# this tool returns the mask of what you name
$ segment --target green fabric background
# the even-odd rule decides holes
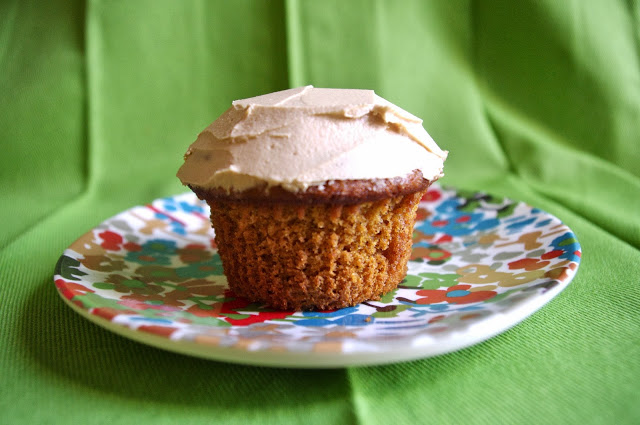
[[[2,1],[0,10],[0,423],[85,424],[197,424],[432,423],[436,424],[551,423],[565,424],[640,423],[640,110],[640,4],[637,0],[541,1],[349,1],[195,1]],[[306,84],[322,87],[368,88],[419,116],[440,146],[451,151],[443,183],[508,196],[538,206],[561,218],[576,232],[583,249],[583,261],[575,280],[551,303],[516,327],[480,345],[440,357],[387,366],[320,371],[259,368],[196,359],[144,346],[107,332],[71,311],[58,296],[51,279],[57,258],[72,241],[108,217],[131,206],[185,190],[174,176],[185,150],[199,132],[237,99]]]

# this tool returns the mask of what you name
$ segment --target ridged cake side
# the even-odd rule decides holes
[[[289,310],[310,309],[333,309],[354,305],[367,300],[375,300],[396,287],[405,276],[412,245],[412,233],[418,204],[426,189],[420,191],[387,199],[350,205],[314,204],[279,204],[233,200],[216,198],[206,199],[211,208],[211,218],[224,268],[230,287],[237,295],[281,309]]]

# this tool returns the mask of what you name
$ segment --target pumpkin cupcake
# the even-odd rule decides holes
[[[431,183],[443,176],[443,165],[448,153],[440,149],[424,129],[420,119],[383,99],[370,90],[324,89],[306,86],[233,102],[232,106],[200,134],[186,153],[177,177],[209,205],[217,244],[229,286],[239,296],[285,310],[341,308],[376,299],[396,288],[405,276],[412,245],[412,233],[419,201]]]

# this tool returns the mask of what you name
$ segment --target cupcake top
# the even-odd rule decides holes
[[[440,149],[425,130],[420,119],[378,96],[371,90],[329,89],[306,86],[241,100],[234,101],[231,107],[203,131],[188,149],[184,157],[185,161],[177,175],[183,184],[204,189],[219,189],[238,192],[261,186],[277,186],[291,192],[297,192],[332,181],[386,179],[408,176],[419,170],[424,179],[432,181],[443,176],[443,163],[448,153]]]

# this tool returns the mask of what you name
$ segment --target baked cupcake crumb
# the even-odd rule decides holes
[[[233,200],[218,200],[213,202],[211,216],[224,269],[230,288],[238,295],[284,310],[333,309],[351,306],[367,300],[377,300],[386,293],[396,288],[406,274],[408,260],[411,250],[413,224],[418,204],[424,191],[392,198],[352,205],[305,205],[262,203],[254,204]]]

